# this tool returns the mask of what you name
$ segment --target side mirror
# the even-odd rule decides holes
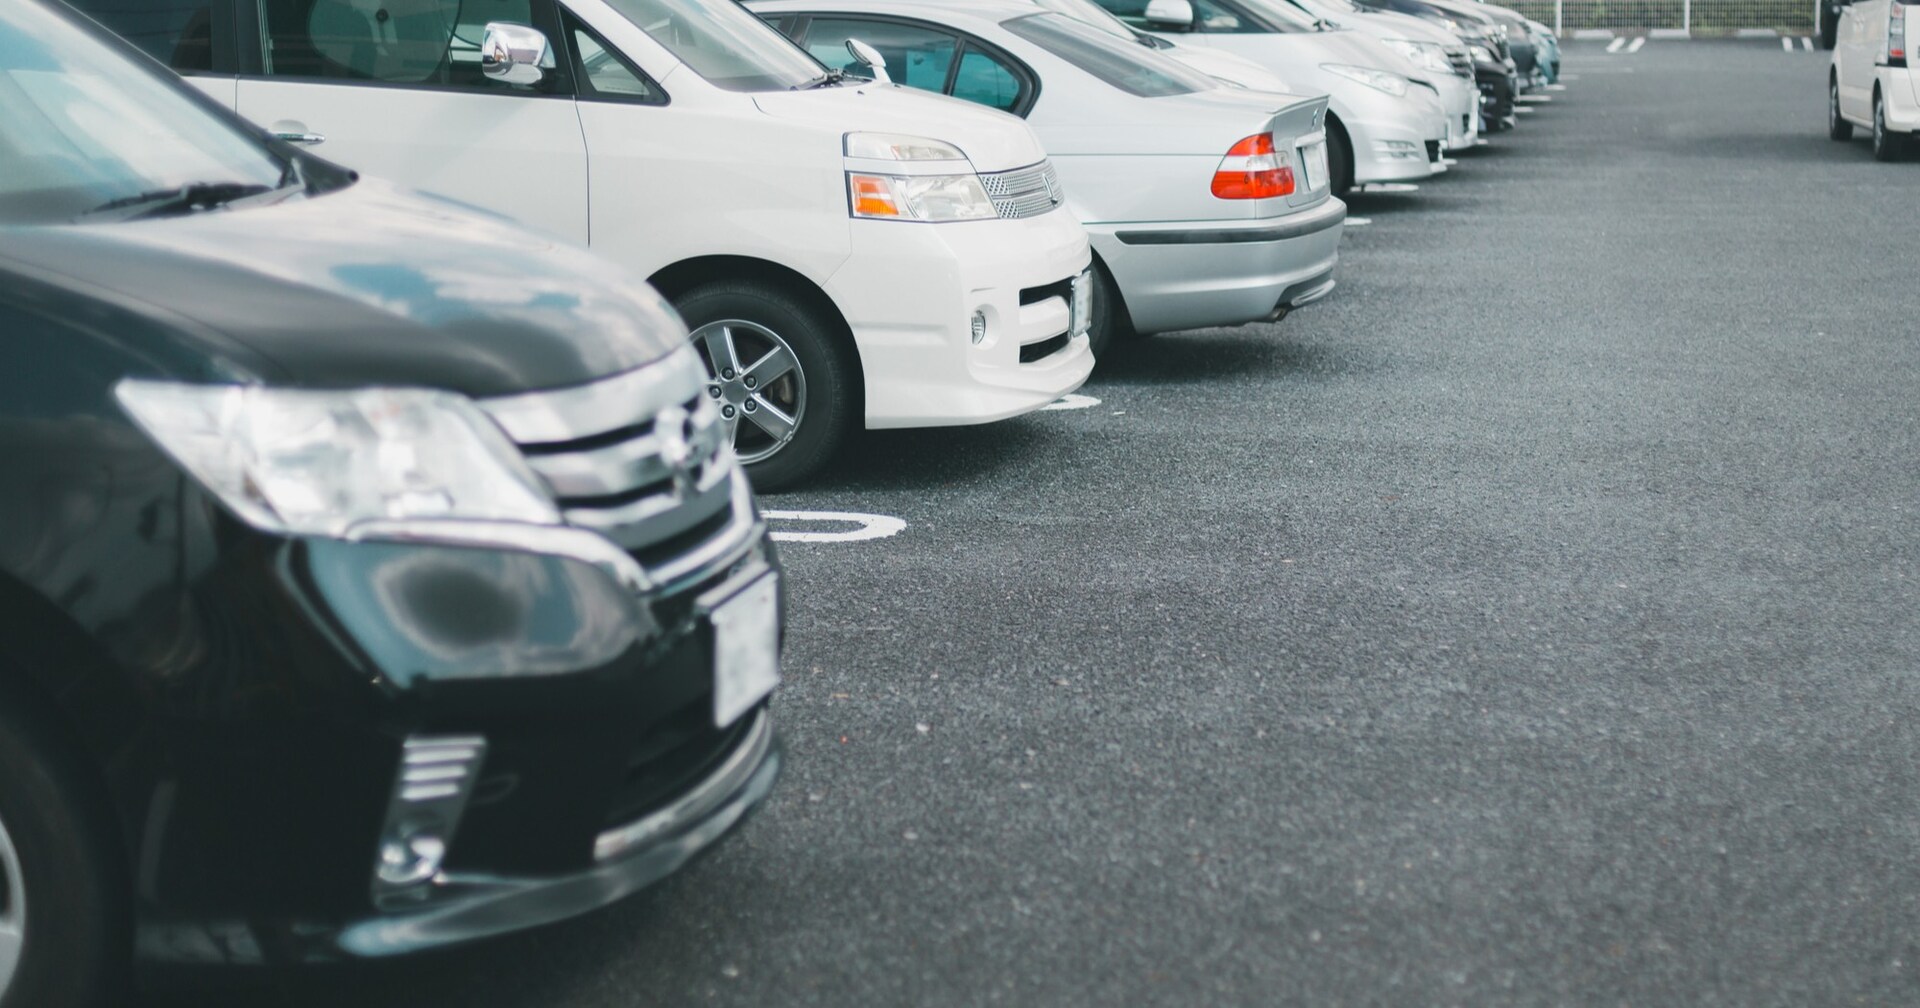
[[[489,22],[485,26],[481,48],[481,70],[488,77],[512,85],[531,86],[539,84],[556,64],[549,40],[542,32],[529,26],[508,22]]]
[[[849,38],[845,46],[854,60],[870,69],[873,73],[873,79],[878,83],[891,83],[891,78],[886,69],[887,63],[883,55],[869,44],[857,38]]]
[[[1195,13],[1190,0],[1149,0],[1144,12],[1144,18],[1151,28],[1168,31],[1192,31],[1195,21]]]

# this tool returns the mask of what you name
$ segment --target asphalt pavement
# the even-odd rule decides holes
[[[1652,42],[1635,54],[1570,43],[1567,89],[1415,192],[1356,195],[1335,294],[1279,324],[1153,337],[1127,347],[1083,391],[1098,403],[976,428],[867,435],[825,481],[765,507],[885,514],[906,524],[891,538],[784,545],[792,593],[786,681],[775,704],[790,763],[773,799],[738,833],[675,878],[610,910],[521,937],[389,966],[287,973],[159,996],[152,1005],[587,1008],[665,1005],[867,1006],[1078,1005],[1913,1004],[1920,1000],[1920,461],[1917,164],[1883,164],[1824,135],[1826,55],[1763,42]]]

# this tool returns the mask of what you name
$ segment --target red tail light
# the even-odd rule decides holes
[[[1213,196],[1224,199],[1262,199],[1288,195],[1296,191],[1293,169],[1284,164],[1276,152],[1272,134],[1259,134],[1242,139],[1231,148],[1216,170],[1211,189]]]
[[[1889,20],[1887,40],[1887,57],[1885,62],[1891,67],[1903,67],[1907,65],[1905,49],[1905,5],[1896,0],[1889,6]]]

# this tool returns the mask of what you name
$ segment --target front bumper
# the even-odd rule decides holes
[[[1397,98],[1362,87],[1349,89],[1353,101],[1334,111],[1347,131],[1353,154],[1353,180],[1356,184],[1423,179],[1444,169],[1429,156],[1428,143],[1445,141],[1449,133],[1447,117],[1438,100],[1430,95],[1413,99],[1425,89],[1411,90],[1407,98]]]
[[[1447,145],[1449,149],[1458,150],[1472,145],[1478,135],[1478,118],[1476,114],[1480,103],[1480,94],[1474,82],[1459,76],[1449,75],[1432,78],[1447,115]]]
[[[1136,330],[1146,333],[1231,325],[1264,320],[1324,295],[1330,289],[1347,207],[1340,199],[1329,197],[1317,206],[1279,217],[1253,221],[1162,222],[1150,224],[1093,225],[1089,228],[1095,249],[1114,276]]]
[[[1087,336],[1071,334],[1070,286],[1090,265],[1091,253],[1085,231],[1064,207],[1032,218],[930,224],[853,220],[855,254],[825,283],[850,324],[865,375],[867,428],[892,428],[976,424],[1028,413],[1081,386],[1095,363]],[[977,312],[985,321],[985,339],[972,342],[972,320]]]

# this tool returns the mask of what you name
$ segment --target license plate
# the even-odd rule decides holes
[[[765,697],[779,682],[778,600],[776,575],[766,574],[714,606],[709,616],[714,636],[713,718],[717,727],[729,725]]]
[[[1328,168],[1325,141],[1318,141],[1297,149],[1307,192],[1319,188],[1328,181]]]

